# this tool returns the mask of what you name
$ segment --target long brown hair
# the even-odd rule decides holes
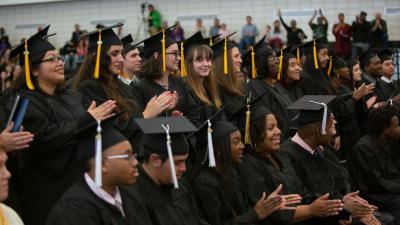
[[[161,54],[157,59],[154,54],[153,56],[152,56],[148,59],[144,61],[141,67],[141,69],[139,73],[140,75],[140,77],[148,77],[153,80],[156,79],[160,79],[162,76],[162,71]]]
[[[195,70],[193,65],[193,61],[204,56],[212,61],[213,53],[210,47],[203,45],[198,45],[191,48],[187,54],[187,58],[185,60],[186,67],[187,73],[186,82],[189,86],[195,93],[200,100],[204,103],[209,106],[215,105],[219,109],[221,105],[221,101],[219,96],[217,87],[214,76],[211,72],[204,80],[204,86],[200,80],[198,75]],[[205,88],[207,88],[211,96],[211,101],[207,96]]]
[[[106,94],[107,98],[116,101],[117,107],[117,112],[125,112],[122,116],[123,119],[126,120],[131,117],[133,113],[139,109],[138,105],[136,101],[132,99],[126,99],[122,94],[117,82],[118,77],[109,70],[109,66],[111,63],[111,57],[107,53],[107,52],[111,46],[102,46],[101,50],[100,61],[100,73],[98,81]],[[80,84],[86,80],[93,79],[93,75],[96,59],[96,53],[89,53],[84,60],[82,64],[74,82],[73,88],[76,90],[78,89]]]
[[[228,68],[228,74],[224,74],[224,59],[223,55],[221,55],[217,57],[213,60],[212,71],[216,79],[218,84],[228,92],[237,96],[243,96],[244,94],[243,85],[240,80],[237,74],[236,73],[240,71],[234,71],[234,69],[232,57],[232,49],[231,49],[227,52],[228,58],[227,56]]]

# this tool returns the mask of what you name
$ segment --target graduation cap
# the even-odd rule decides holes
[[[358,58],[359,59],[361,68],[364,69],[364,68],[368,63],[369,65],[370,60],[375,57],[378,56],[376,51],[370,48],[371,49],[369,49],[361,54]]]
[[[224,138],[228,136],[234,132],[238,130],[238,128],[230,122],[225,120],[222,120],[215,123],[214,122],[213,134],[212,139],[213,137],[214,141],[219,142]]]
[[[333,55],[335,56],[331,57],[332,67],[335,69],[339,69],[348,67],[347,66],[347,64],[345,60],[340,57],[336,55]]]
[[[254,46],[252,46],[251,50],[250,50],[245,54],[243,58],[244,64],[246,64],[250,61],[251,63],[251,69],[252,79],[255,79],[257,74],[257,71],[255,63],[255,58],[256,52],[266,46],[265,43],[265,41],[266,35],[260,39]],[[249,59],[250,57],[250,60]]]
[[[184,41],[180,43],[181,62],[181,76],[183,77],[187,76],[185,64],[185,54],[186,56],[190,48],[197,44],[202,44],[203,38],[201,31],[199,31],[197,32],[188,38]]]
[[[31,80],[30,73],[30,66],[39,63],[41,59],[36,59],[36,57],[48,51],[55,50],[54,46],[46,40],[47,35],[50,25],[45,27],[45,28],[33,35],[29,38],[25,40],[25,42],[20,44],[12,49],[10,53],[10,58],[14,58],[20,54],[24,54],[24,62],[26,81],[27,86],[30,90],[34,90],[35,88]]]
[[[392,60],[393,58],[394,51],[392,49],[386,48],[378,52],[378,56],[383,64],[383,61],[388,60]]]
[[[163,72],[167,71],[166,70],[166,66],[165,61],[166,61],[165,56],[166,58],[165,52],[168,47],[173,44],[176,43],[172,38],[170,35],[171,28],[175,27],[176,25],[176,24],[166,29],[161,30],[161,31],[154,35],[142,41],[144,42],[143,56],[148,59],[149,58],[156,52],[160,52],[162,57],[163,65]]]
[[[228,38],[236,33],[235,31],[227,36],[222,40],[221,40],[215,44],[211,47],[213,51],[215,59],[223,54],[224,58],[224,74],[227,75],[228,73],[228,56],[227,51],[237,46],[234,43],[230,42],[228,42]]]
[[[313,123],[317,122],[322,121],[321,132],[323,135],[326,134],[326,125],[328,114],[328,103],[337,97],[336,96],[328,95],[306,95],[287,107],[287,109],[292,110],[300,110],[299,114],[294,118],[296,124],[300,127]]]
[[[161,155],[168,155],[173,184],[175,188],[178,188],[178,185],[173,157],[173,155],[183,155],[188,153],[189,146],[184,135],[184,133],[196,131],[196,127],[187,119],[184,117],[157,117],[159,118],[145,119],[135,119],[135,121],[140,128],[144,134],[142,141],[142,146],[146,152],[153,153]]]
[[[100,188],[102,185],[102,170],[101,172],[102,164],[102,152],[106,150],[115,145],[127,140],[125,136],[119,132],[110,125],[106,125],[102,127],[98,121],[96,126],[92,126],[82,132],[78,139],[77,148],[79,158],[84,160],[88,160],[95,157],[95,182]]]
[[[208,38],[203,38],[202,43],[202,44],[209,45],[209,47],[212,47],[214,43],[216,43],[221,35],[222,34],[217,34],[217,35],[206,37]]]
[[[317,69],[319,68],[318,61],[318,56],[317,54],[320,49],[328,48],[328,43],[323,39],[327,37],[325,36],[321,36],[315,39],[302,45],[303,50],[304,48],[304,53],[310,55],[311,55],[312,52],[314,64],[315,69]]]
[[[128,53],[130,51],[136,49],[137,44],[133,45],[132,44],[134,40],[133,39],[131,35],[132,34],[129,34],[127,35],[121,39],[121,40],[123,47],[123,53],[124,55]]]
[[[122,22],[111,26],[105,27],[100,28],[95,31],[90,32],[81,36],[82,37],[88,36],[89,38],[88,52],[91,53],[95,53],[96,51],[96,62],[93,76],[94,76],[95,80],[99,78],[100,65],[100,61],[101,47],[104,46],[118,45],[122,45],[121,41],[117,35],[115,33],[112,28],[123,26]]]

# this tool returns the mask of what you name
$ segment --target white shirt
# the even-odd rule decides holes
[[[2,203],[0,203],[0,211],[1,209],[6,220],[9,225],[24,225],[23,221],[21,219],[17,213],[11,208],[7,206]]]
[[[297,132],[294,137],[291,138],[291,140],[299,145],[304,149],[309,152],[309,153],[313,155],[315,151],[316,150],[314,150],[305,142],[304,141],[298,134]],[[323,147],[322,146],[318,146],[322,149],[323,151]]]
[[[383,75],[380,79],[386,83],[392,83],[392,80],[384,76]]]
[[[122,205],[122,201],[119,189],[116,186],[114,197],[110,195],[105,191],[102,188],[98,187],[91,177],[86,173],[84,175],[86,183],[87,183],[89,187],[92,191],[94,193],[100,198],[105,201],[112,205],[113,205],[118,208],[123,216],[125,217],[124,211]]]

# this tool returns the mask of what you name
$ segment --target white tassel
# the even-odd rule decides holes
[[[178,189],[179,187],[177,178],[176,174],[174,161],[171,146],[171,139],[170,135],[169,130],[170,129],[168,123],[167,125],[161,124],[162,128],[165,130],[166,134],[166,140],[168,156],[169,158],[170,168],[173,184],[175,189]]]
[[[95,139],[95,182],[98,187],[101,187],[102,185],[102,139],[101,132],[102,130],[101,125],[101,121],[97,121],[98,124],[97,129],[97,133]]]
[[[327,115],[327,111],[328,109],[327,104],[319,102],[311,101],[308,102],[313,103],[321,105],[325,108],[324,109],[322,121],[321,130],[321,134],[324,135],[326,134],[326,129]]]
[[[211,124],[210,120],[207,120],[208,124],[208,130],[207,134],[208,142],[208,149],[209,163],[209,167],[215,167],[216,165],[214,153],[212,137],[212,133]]]

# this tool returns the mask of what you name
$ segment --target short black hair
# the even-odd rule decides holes
[[[385,104],[385,105],[376,109],[372,110],[369,116],[368,125],[368,133],[372,135],[379,135],[383,133],[384,129],[389,128],[391,125],[391,121],[393,117],[398,115],[397,109],[393,106],[389,104]]]
[[[147,162],[149,161],[150,155],[155,154],[157,153],[155,153],[148,151],[144,151],[143,163],[144,162],[148,163]],[[158,155],[162,162],[163,163],[168,159],[168,155],[164,154],[156,154]]]

